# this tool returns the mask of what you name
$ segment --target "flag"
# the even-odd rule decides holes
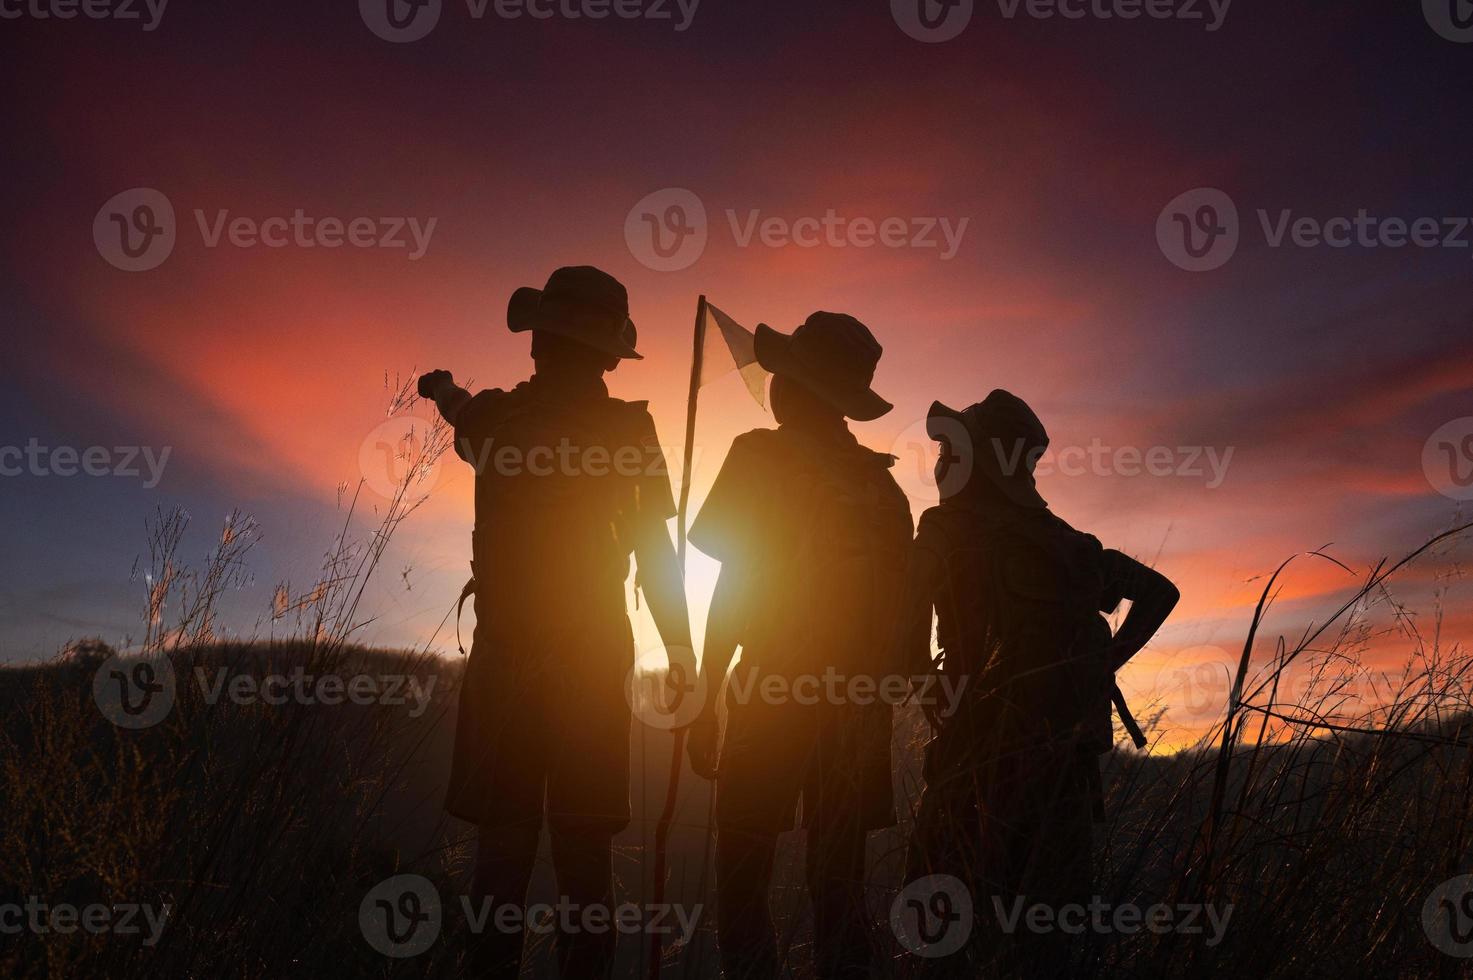
[[[767,373],[756,360],[754,334],[736,322],[728,315],[707,302],[702,346],[703,351],[698,385],[703,386],[735,370],[740,372],[748,390],[759,405],[765,408],[765,385]],[[713,343],[718,335],[724,343]],[[729,357],[721,355],[724,350]]]

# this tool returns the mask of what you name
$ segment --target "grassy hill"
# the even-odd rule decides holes
[[[85,646],[52,663],[0,670],[1,903],[169,905],[159,935],[25,930],[0,942],[0,968],[7,977],[150,976],[273,977],[327,975],[438,977],[466,975],[467,926],[452,897],[464,893],[474,852],[474,829],[442,812],[461,664],[429,655],[295,644],[180,646],[167,656],[176,680],[172,708],[156,725],[130,730],[110,722],[94,695],[94,678],[119,664],[107,649]],[[1208,947],[1202,935],[1123,933],[1086,936],[1078,946],[1096,974],[1118,976],[1420,977],[1455,974],[1462,962],[1437,951],[1422,929],[1423,903],[1439,882],[1468,870],[1473,768],[1464,716],[1386,732],[1239,744],[1215,793],[1223,755],[1209,747],[1164,758],[1120,751],[1107,762],[1107,822],[1101,829],[1100,895],[1114,903],[1211,902],[1234,907],[1221,943]],[[447,905],[443,932],[431,948],[413,959],[388,959],[369,947],[360,930],[360,903],[375,883],[404,871],[429,877]],[[701,891],[708,789],[686,769],[671,852],[670,901],[705,906],[692,948],[681,951],[692,976],[716,976],[711,898]],[[639,902],[647,893],[651,828],[664,797],[671,736],[635,726],[634,824],[616,840],[620,898]],[[304,677],[378,678],[373,704],[272,703],[221,678],[291,676],[299,667]],[[774,896],[798,976],[807,969],[801,838],[784,838]],[[899,956],[886,924],[891,895],[901,886],[905,826],[871,838],[876,936]],[[924,722],[907,709],[895,737],[896,779],[903,798],[914,803]],[[535,936],[527,975],[549,975],[548,936]],[[635,975],[643,943],[627,938],[621,945],[620,975]],[[543,855],[533,899],[555,895]],[[398,678],[404,703],[387,703],[385,678]]]

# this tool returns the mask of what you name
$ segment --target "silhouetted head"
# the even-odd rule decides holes
[[[613,370],[620,360],[642,358],[635,348],[638,333],[629,314],[627,290],[615,277],[590,266],[564,267],[554,272],[544,288],[523,287],[514,293],[508,305],[507,323],[512,332],[533,332],[532,355],[541,371],[544,367],[561,372],[600,373]]]
[[[828,405],[839,417],[867,421],[879,418],[894,407],[870,388],[883,349],[865,325],[849,315],[821,312],[812,315],[789,336],[760,323],[755,332],[755,354],[760,365],[774,375],[773,390],[774,414],[778,411],[779,379],[788,379],[812,396]],[[784,397],[790,402],[795,400],[790,390]],[[803,411],[789,405],[789,411]]]
[[[770,388],[770,404],[774,418],[780,424],[787,424],[829,426],[845,424],[844,412],[791,377],[783,375],[774,375]]]
[[[1028,509],[1042,509],[1048,506],[1036,489],[1034,471],[1050,440],[1042,423],[1024,400],[1000,388],[981,401],[960,412],[938,402],[933,403],[927,419],[928,433],[941,447],[935,471],[938,489],[944,498],[968,495]]]
[[[587,376],[600,376],[617,368],[621,359],[580,342],[555,333],[539,331],[532,333],[531,354],[539,373]]]

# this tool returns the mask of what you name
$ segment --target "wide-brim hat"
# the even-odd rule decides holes
[[[993,391],[982,401],[960,412],[938,401],[933,403],[927,417],[928,435],[934,440],[947,443],[954,454],[963,455],[970,461],[973,473],[981,473],[1012,502],[1023,508],[1044,509],[1048,504],[1037,490],[1034,471],[1041,454],[1049,446],[1049,438],[1041,420],[1022,399],[1002,389]],[[968,445],[958,445],[963,438]]]
[[[524,287],[515,291],[508,305],[507,320],[511,332],[541,331],[567,337],[603,352],[625,359],[643,359],[636,350],[637,330],[629,314],[627,290],[617,279],[593,266],[562,267],[553,273],[544,288]]]
[[[854,317],[842,314],[819,312],[812,315],[789,336],[760,323],[755,332],[755,353],[760,366],[775,375],[787,377],[799,383],[842,411],[844,415],[857,421],[874,421],[894,408],[871,388],[874,374],[883,349],[866,326]]]

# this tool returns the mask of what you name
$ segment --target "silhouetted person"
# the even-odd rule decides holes
[[[844,419],[873,420],[892,408],[869,387],[883,349],[863,324],[849,316],[817,312],[790,337],[760,325],[755,340],[758,362],[772,374],[771,405],[780,428],[755,430],[737,437],[690,533],[690,542],[722,563],[702,652],[707,708],[690,732],[689,755],[696,773],[717,780],[718,939],[725,977],[777,977],[779,952],[767,900],[778,834],[793,827],[800,797],[807,840],[807,876],[815,923],[815,963],[819,977],[867,977],[871,950],[863,892],[867,831],[894,823],[889,750],[892,710],[887,704],[831,696],[814,683],[830,672],[845,680],[894,673],[884,661],[903,582],[903,567],[913,528],[908,502],[889,473],[893,459],[860,446]],[[738,645],[742,651],[728,691],[728,722],[718,768],[716,704],[721,683]],[[777,697],[766,696],[763,679],[779,680]]]
[[[930,642],[933,607],[947,690],[964,691],[950,718],[929,713],[934,733],[924,759],[926,783],[911,849],[909,881],[933,874],[953,874],[967,886],[974,903],[979,935],[968,950],[927,962],[935,972],[972,976],[980,963],[1004,954],[1027,977],[1067,976],[1070,937],[1062,931],[1033,935],[1021,919],[1012,943],[997,932],[999,908],[1010,913],[1017,898],[1057,910],[1065,903],[1088,904],[1092,896],[1091,816],[1101,814],[1099,754],[1114,747],[1110,712],[1114,672],[1140,650],[1161,626],[1180,596],[1168,579],[1053,516],[1035,486],[1034,469],[1049,440],[1042,423],[1022,400],[1000,389],[961,413],[935,402],[928,419],[929,434],[942,445],[936,473],[943,500],[921,516],[912,555],[902,630],[915,673],[932,669]],[[1133,601],[1129,614],[1113,637],[1104,614],[1124,599]]]
[[[510,391],[488,390],[472,397],[441,370],[420,378],[420,394],[432,398],[455,430],[457,453],[476,468],[473,562],[477,624],[463,683],[447,810],[481,829],[474,891],[500,904],[524,904],[545,809],[559,891],[578,907],[612,906],[610,839],[630,821],[630,713],[623,686],[635,656],[624,589],[633,553],[655,623],[672,656],[691,647],[682,578],[666,523],[676,513],[665,463],[646,404],[610,398],[602,377],[623,359],[638,357],[625,287],[598,269],[579,267],[556,270],[543,290],[520,288],[509,302],[508,323],[513,332],[531,331],[534,375]],[[561,975],[566,978],[608,975],[614,952],[614,932],[559,936]],[[522,935],[497,932],[493,917],[478,944],[477,963],[496,975],[514,976],[520,968]]]

